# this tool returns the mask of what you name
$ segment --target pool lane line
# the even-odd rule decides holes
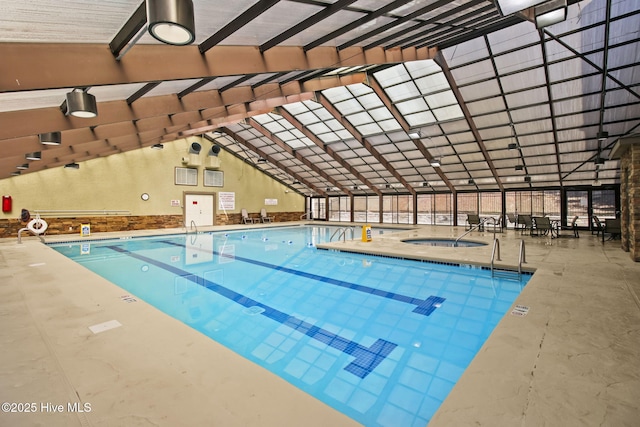
[[[247,308],[258,306],[265,310],[260,314],[306,335],[311,338],[336,349],[344,353],[356,357],[344,369],[360,378],[364,378],[370,373],[396,348],[397,344],[379,338],[369,348],[312,324],[254,300],[230,289],[189,272],[142,255],[133,252],[116,245],[106,247],[112,250],[156,266],[207,288]]]
[[[426,299],[421,299],[378,289],[366,286],[327,277],[268,263],[253,259],[236,256],[234,254],[233,259],[263,267],[319,281],[337,286],[348,288],[353,290],[370,294],[417,306],[412,312],[428,316],[445,301],[445,298],[431,295]],[[211,251],[199,248],[193,248],[199,251],[230,258],[230,256],[216,251]],[[186,245],[165,240],[157,240],[157,242],[179,247],[186,247]]]

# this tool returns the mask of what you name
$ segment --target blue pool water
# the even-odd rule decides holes
[[[302,390],[367,426],[425,426],[496,325],[508,310],[529,277],[525,276],[521,281],[492,278],[490,272],[469,266],[457,266],[320,250],[314,244],[328,240],[335,228],[304,226],[115,240],[74,242],[51,245],[58,251],[170,315],[283,378]]]

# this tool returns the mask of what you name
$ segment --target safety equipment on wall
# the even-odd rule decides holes
[[[37,235],[45,233],[48,227],[48,225],[46,221],[37,216],[37,217],[33,219],[28,223],[27,228],[30,231],[34,234]]]
[[[7,196],[3,195],[2,198],[2,212],[11,212],[12,208],[12,197],[8,195]]]
[[[22,209],[21,212],[20,218],[21,222],[27,222],[31,219],[29,211],[26,209]]]

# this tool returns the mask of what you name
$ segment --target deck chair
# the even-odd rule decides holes
[[[503,231],[503,218],[504,217],[500,216],[495,218],[492,217],[485,221],[484,226],[487,231],[499,232],[502,233]]]
[[[514,224],[514,229],[517,229],[518,227],[517,218],[515,214],[509,213],[507,215],[508,221],[509,223]]]
[[[579,218],[579,216],[574,216],[569,226],[565,227],[563,227],[563,230],[572,230],[573,232],[573,237],[578,238],[580,237],[578,231],[577,225],[577,221]]]
[[[533,233],[533,223],[532,216],[530,215],[519,215],[518,218],[518,224],[522,225],[521,230],[521,234],[525,234],[523,233],[528,230],[530,235],[534,234]]]
[[[602,223],[597,216],[593,215],[592,218],[592,235],[595,234],[598,236],[603,229],[603,225]]]
[[[241,208],[242,222],[244,224],[253,224],[255,221],[255,219],[250,217],[247,212],[247,210],[243,208],[242,210]]]
[[[547,217],[533,217],[534,224],[533,233],[538,236],[543,235],[547,235],[551,234],[551,238],[555,237],[550,219]]]
[[[273,217],[268,216],[265,208],[262,208],[260,212],[260,219],[263,223],[270,222],[268,223],[272,222],[273,218]]]
[[[603,230],[603,241],[604,239],[604,233],[610,233],[610,236],[608,240],[618,239],[621,238],[621,222],[620,217],[616,219],[605,219],[605,226]]]
[[[473,214],[468,214],[467,217],[467,229],[470,230],[476,226],[479,231],[483,231],[484,229],[484,225],[485,224],[481,223],[479,215]]]

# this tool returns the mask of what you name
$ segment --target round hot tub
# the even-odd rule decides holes
[[[403,242],[412,244],[428,246],[445,247],[473,247],[486,246],[487,243],[465,240],[459,240],[457,243],[455,239],[435,238],[415,238],[413,239],[409,239],[403,240]]]

